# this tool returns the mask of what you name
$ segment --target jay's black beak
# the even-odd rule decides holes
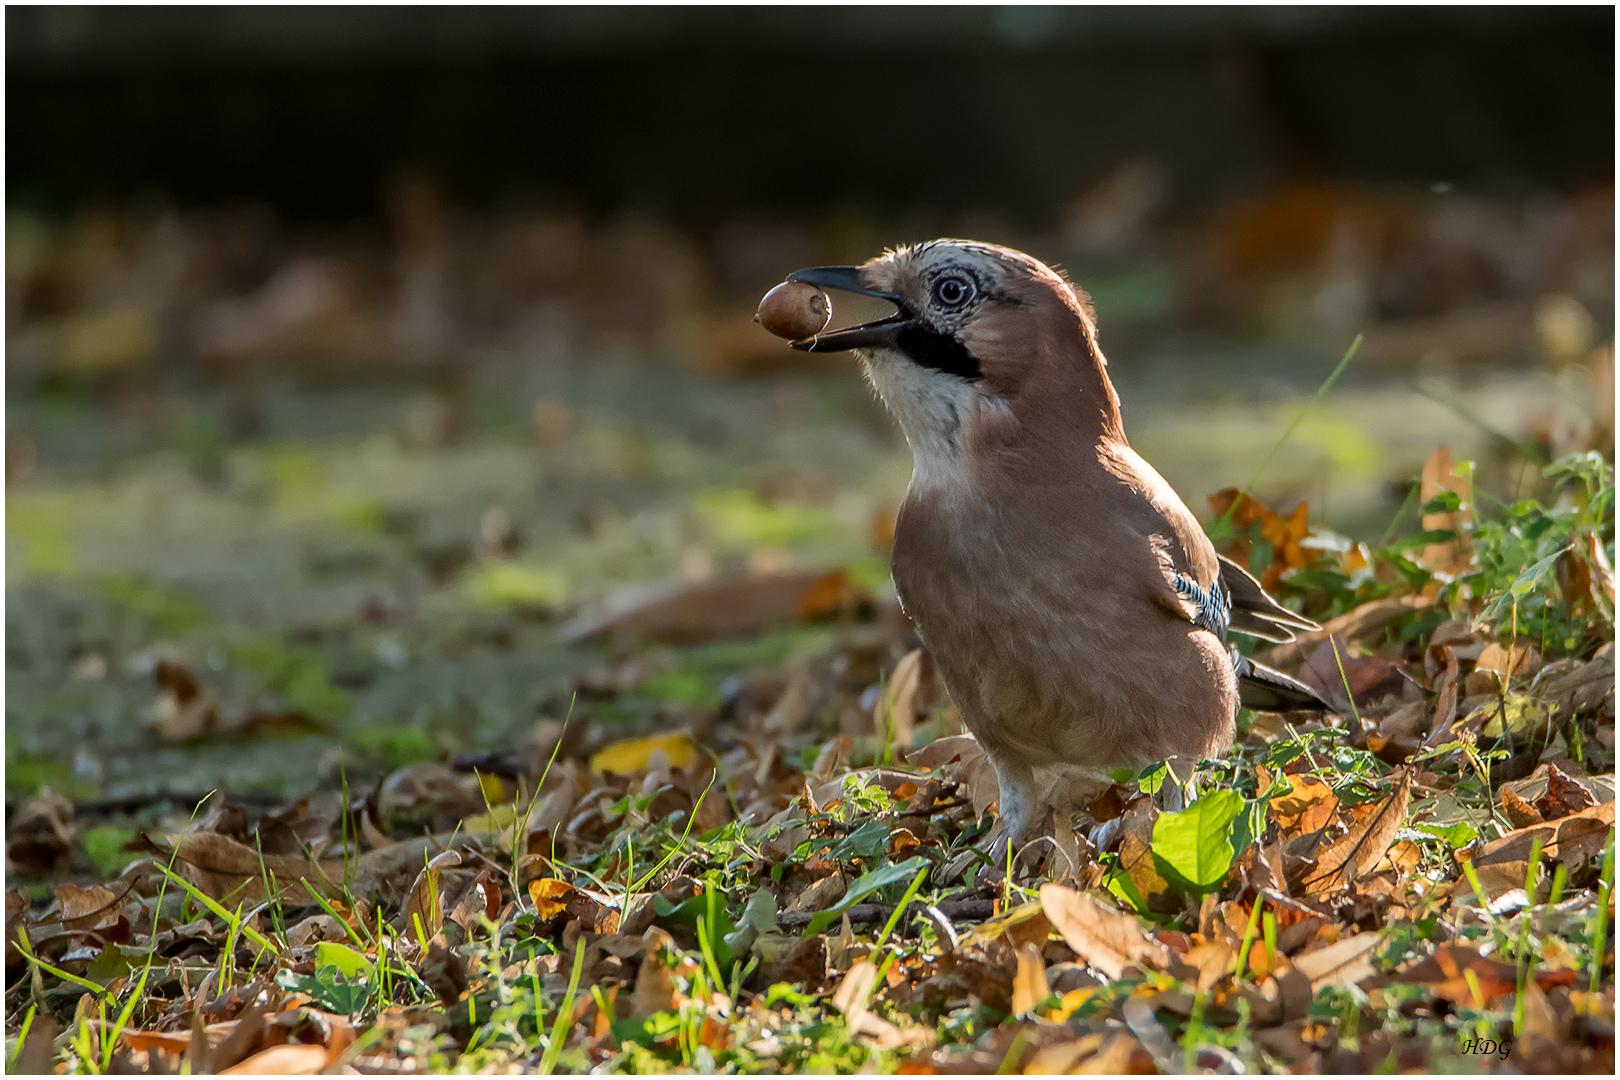
[[[876,346],[894,346],[898,332],[916,324],[915,318],[898,295],[869,288],[860,283],[858,266],[830,266],[809,268],[789,274],[785,280],[881,299],[893,303],[898,310],[895,314],[876,321],[818,335],[791,343],[791,347],[802,351],[829,352]]]

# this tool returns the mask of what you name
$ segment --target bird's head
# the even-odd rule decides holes
[[[895,305],[894,315],[793,343],[795,348],[816,352],[858,350],[876,388],[898,418],[915,448],[927,429],[990,414],[1026,425],[1050,426],[1046,418],[1088,429],[1087,416],[1097,416],[1104,432],[1118,427],[1117,404],[1097,348],[1090,304],[1064,277],[1035,258],[1009,248],[965,240],[943,239],[890,251],[858,267],[816,267],[791,273],[786,280],[879,298]]]

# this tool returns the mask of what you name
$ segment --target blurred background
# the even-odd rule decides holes
[[[1551,456],[1592,448],[1613,458],[1614,14],[1611,8],[28,8],[7,9],[7,800],[47,783],[112,799],[223,786],[284,792],[352,768],[502,747],[591,685],[626,690],[595,715],[640,724],[719,704],[723,673],[819,646],[813,635],[768,636],[743,654],[641,655],[633,671],[557,630],[629,586],[841,568],[854,587],[884,597],[889,529],[911,467],[904,443],[846,358],[799,355],[750,322],[758,297],[793,268],[864,260],[887,246],[949,234],[1014,245],[1063,268],[1092,295],[1133,443],[1202,515],[1208,494],[1235,485],[1351,538],[1386,536],[1435,445],[1474,463],[1484,502],[1529,494]],[[1341,380],[1315,395],[1358,334],[1363,342]]]

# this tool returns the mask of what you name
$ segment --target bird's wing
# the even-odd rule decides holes
[[[1258,581],[1239,565],[1227,557],[1218,555],[1220,579],[1230,597],[1229,628],[1234,631],[1273,642],[1294,641],[1294,631],[1316,631],[1322,629],[1320,625],[1284,607],[1268,596]]]
[[[1309,687],[1300,681],[1257,662],[1233,650],[1231,656],[1238,683],[1240,704],[1246,708],[1267,711],[1311,710],[1332,711],[1330,707]]]

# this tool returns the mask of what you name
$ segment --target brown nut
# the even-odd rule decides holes
[[[795,341],[814,336],[827,326],[831,318],[831,303],[827,294],[814,286],[795,282],[788,282],[779,285],[768,292],[761,301],[755,319],[766,330],[776,336]]]

